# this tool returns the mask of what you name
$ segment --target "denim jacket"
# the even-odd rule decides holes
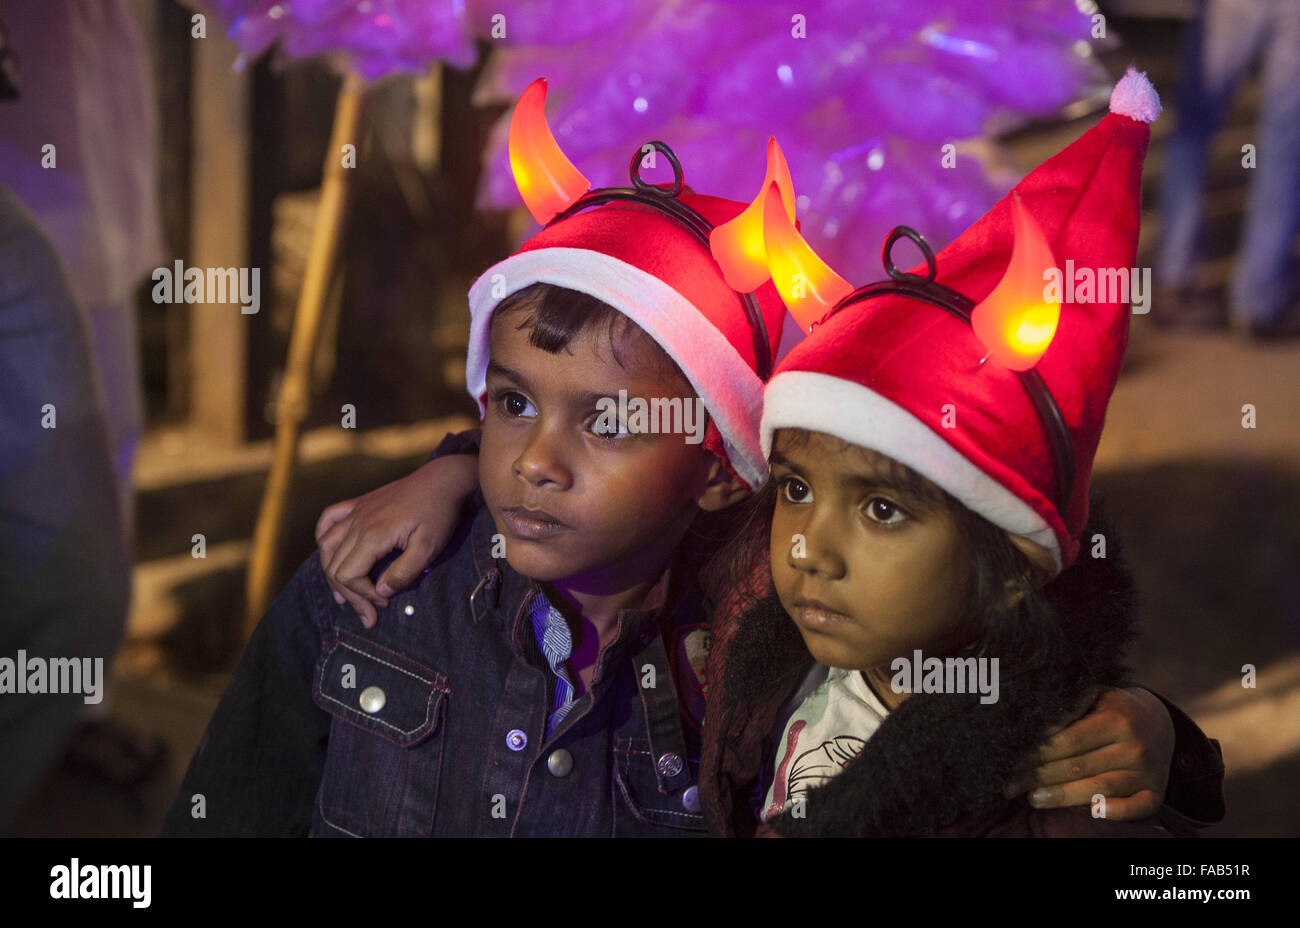
[[[316,552],[304,563],[273,604],[252,636],[168,813],[164,835],[453,836],[696,836],[706,831],[695,786],[699,767],[698,719],[686,714],[694,673],[684,659],[686,636],[706,628],[704,607],[688,565],[671,571],[667,602],[658,610],[620,612],[617,639],[603,651],[592,685],[547,740],[544,735],[552,694],[550,672],[530,641],[529,607],[540,587],[492,556],[494,522],[477,494],[470,515],[444,553],[413,585],[391,597],[374,630],[364,630],[351,607],[334,602]]]

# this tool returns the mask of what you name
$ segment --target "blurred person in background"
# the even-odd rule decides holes
[[[157,132],[143,40],[126,3],[32,4],[0,0],[0,345],[0,591],[6,610],[0,629],[0,658],[102,658],[106,672],[124,633],[130,597],[133,501],[131,471],[142,406],[134,305],[135,288],[162,255],[156,186]],[[129,786],[146,779],[162,765],[166,745],[110,718],[106,701],[87,703],[82,694],[2,693],[0,701],[0,830],[5,830],[47,772],[57,761],[108,786]]]
[[[1186,26],[1175,129],[1167,144],[1161,196],[1161,231],[1155,271],[1160,288],[1153,305],[1153,319],[1162,325],[1220,329],[1232,324],[1262,339],[1300,334],[1293,310],[1294,262],[1293,241],[1300,223],[1300,0],[1201,0],[1198,16]],[[1261,67],[1260,117],[1253,138],[1255,161],[1235,265],[1227,293],[1227,304],[1196,286],[1194,275],[1204,207],[1203,195],[1209,146],[1242,78],[1257,60]]]

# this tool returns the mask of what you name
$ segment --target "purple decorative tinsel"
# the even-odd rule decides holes
[[[277,42],[289,57],[342,52],[365,78],[425,68],[437,60],[463,69],[477,62],[476,38],[500,45],[478,90],[478,102],[511,101],[538,75],[549,78],[548,118],[562,149],[595,186],[625,185],[631,152],[645,140],[662,138],[678,153],[689,184],[699,191],[747,201],[753,197],[763,176],[765,139],[776,134],[790,162],[802,227],[813,246],[841,273],[856,281],[880,276],[879,245],[892,226],[915,226],[938,249],[984,212],[1000,192],[974,157],[963,152],[945,166],[945,145],[982,136],[994,120],[1000,128],[1031,116],[1051,114],[1101,82],[1088,17],[1066,0],[812,0],[794,5],[778,0],[569,0],[208,0],[202,6],[221,18],[248,57]],[[493,133],[479,205],[511,209],[519,205],[505,153],[506,116]]]

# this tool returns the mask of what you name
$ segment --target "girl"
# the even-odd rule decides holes
[[[1141,823],[1111,821],[1101,792],[1086,806],[1041,811],[1002,793],[1014,760],[1043,740],[1050,726],[1095,687],[1123,685],[1122,649],[1134,633],[1131,583],[1111,532],[1087,503],[1091,463],[1127,339],[1128,299],[1100,293],[1060,308],[1035,292],[1052,277],[1041,256],[1096,270],[1131,267],[1136,252],[1141,161],[1159,102],[1146,79],[1131,70],[1112,95],[1112,112],[1081,139],[1034,171],[1001,203],[930,263],[928,278],[893,273],[896,283],[842,300],[778,367],[765,392],[761,439],[773,473],[754,510],[771,523],[768,546],[749,544],[730,556],[738,578],[757,577],[716,623],[700,791],[713,831],[729,835],[1043,835],[1192,833],[1187,821],[1167,808]],[[804,311],[781,269],[796,266],[805,292],[835,283],[785,247],[794,229],[778,230],[779,208],[767,210],[767,249],[774,280],[798,317]]]
[[[1082,557],[1076,567],[1044,588],[1044,573],[1001,530],[929,480],[886,456],[827,432],[782,427],[772,438],[772,481],[756,501],[756,511],[771,518],[770,543],[747,553],[770,560],[770,588],[758,602],[715,625],[700,786],[706,817],[716,835],[1054,835],[1153,832],[1153,823],[1129,824],[1093,817],[1105,804],[1042,811],[1002,794],[1015,759],[1044,740],[1048,729],[1095,685],[1125,685],[1120,651],[1132,634],[1132,588],[1111,531],[1095,512],[1084,537],[1106,537],[1106,558]],[[1191,833],[1180,816],[1164,806],[1157,819],[1174,833]],[[957,673],[935,671],[948,658],[963,659]]]

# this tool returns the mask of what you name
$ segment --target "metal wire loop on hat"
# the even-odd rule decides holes
[[[937,263],[932,252],[922,236],[910,227],[896,226],[886,240],[882,252],[882,262],[891,279],[864,285],[846,296],[817,322],[818,327],[842,309],[883,295],[894,295],[912,298],[944,310],[969,326],[975,304],[969,297],[936,281]],[[1046,384],[1036,370],[1032,369],[1015,372],[1029,397],[1051,445],[1057,480],[1057,496],[1055,505],[1062,518],[1066,520],[1075,480],[1074,447],[1069,431],[1059,407]],[[892,246],[900,237],[908,237],[920,247],[926,258],[928,269],[927,276],[898,271],[889,256]]]
[[[679,161],[669,146],[660,140],[652,140],[642,145],[633,156],[629,168],[630,179],[637,189],[663,196],[678,197],[684,186],[684,175]],[[673,186],[667,190],[660,186],[642,179],[640,173],[646,157],[653,155],[653,151],[658,151],[664,154],[671,164],[674,174]]]
[[[922,235],[911,227],[900,225],[894,228],[886,239],[882,251],[882,262],[886,271],[890,277],[896,280],[914,279],[932,283],[936,279],[937,269],[934,253]],[[902,237],[906,237],[915,243],[921,251],[927,263],[927,273],[924,277],[899,270],[892,261],[891,253],[893,245]]]
[[[708,252],[713,224],[678,197],[684,188],[684,175],[679,161],[669,146],[662,141],[654,140],[644,144],[634,153],[629,168],[629,175],[634,187],[609,187],[592,190],[550,220],[548,227],[587,209],[617,201],[637,203],[663,213],[691,234]],[[764,381],[770,379],[773,363],[771,344],[764,317],[753,293],[739,294],[752,335],[757,375]],[[638,172],[649,147],[667,156],[674,172],[674,184],[667,188],[643,180]]]

